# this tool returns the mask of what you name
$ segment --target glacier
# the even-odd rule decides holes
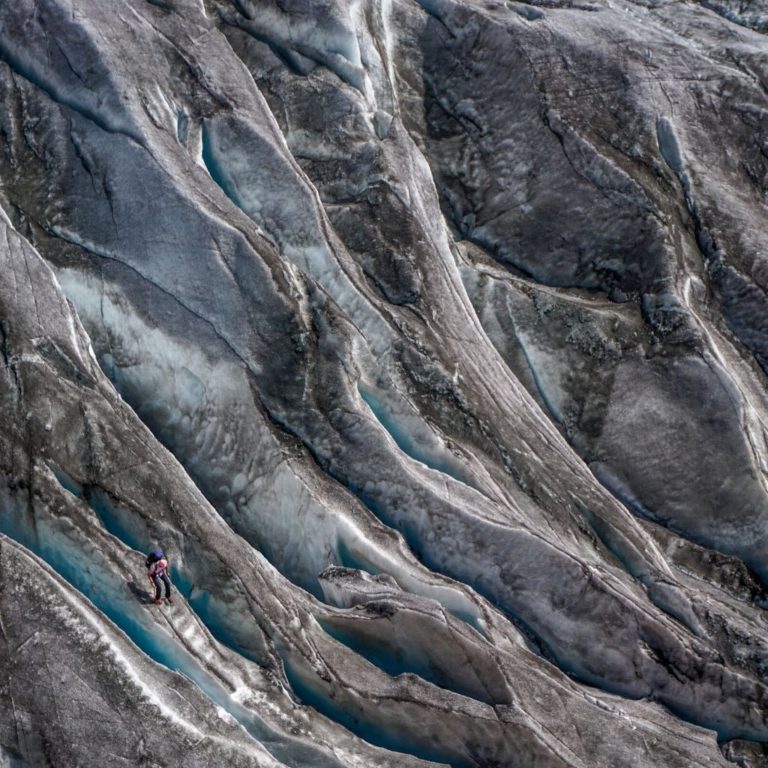
[[[210,766],[532,768],[688,768],[768,765],[768,298],[768,4],[763,0],[115,0],[16,0],[0,6],[0,396],[5,424],[0,436],[0,766]],[[172,606],[154,606],[144,578],[144,553],[159,545],[168,553],[178,598]]]

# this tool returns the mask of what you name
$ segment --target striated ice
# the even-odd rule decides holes
[[[450,765],[454,768],[677,768],[765,764],[768,739],[765,623],[768,466],[765,201],[768,187],[764,2],[730,2],[395,0],[157,0],[146,4],[19,0],[0,7],[0,462],[0,763],[12,765],[185,765],[358,767]],[[168,551],[177,597],[173,606],[152,604],[142,560],[154,545]]]

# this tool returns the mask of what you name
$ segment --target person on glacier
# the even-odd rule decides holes
[[[169,572],[170,566],[162,550],[158,549],[151,552],[147,557],[145,563],[148,570],[148,577],[155,589],[155,603],[159,605],[162,604],[162,584],[165,585],[166,598],[169,604],[173,603],[171,592],[171,582],[169,576]]]

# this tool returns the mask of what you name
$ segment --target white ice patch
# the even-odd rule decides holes
[[[562,358],[548,353],[537,346],[532,338],[522,330],[517,329],[517,337],[526,360],[540,394],[551,414],[559,422],[563,421],[563,410],[568,398],[562,383],[566,371],[563,365]]]
[[[368,299],[361,293],[345,270],[343,247],[338,243],[338,254],[331,246],[331,230],[323,215],[321,205],[316,193],[298,168],[291,163],[289,152],[258,135],[246,124],[229,125],[212,120],[206,121],[203,140],[205,162],[211,176],[237,206],[271,237],[285,257],[317,281],[352,320],[364,335],[376,356],[383,357],[392,344],[393,332]]]
[[[257,7],[249,0],[243,0],[242,4],[248,9],[248,21],[240,23],[261,39],[265,39],[279,48],[291,50],[303,56],[326,66],[343,80],[357,89],[367,97],[371,95],[370,84],[364,67],[355,24],[356,9],[361,4],[358,0],[333,6],[324,13],[288,14],[268,5],[261,4]]]

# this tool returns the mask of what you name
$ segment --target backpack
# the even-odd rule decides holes
[[[154,563],[166,557],[161,549],[157,549],[150,553],[146,559],[146,567],[148,567]]]

